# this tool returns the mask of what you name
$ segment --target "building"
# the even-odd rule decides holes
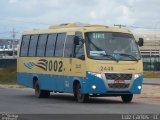
[[[13,58],[17,57],[18,43],[20,42],[18,40],[8,39],[0,39],[0,58]]]

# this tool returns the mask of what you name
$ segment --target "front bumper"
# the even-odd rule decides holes
[[[132,76],[132,79],[128,81],[129,85],[128,88],[110,88],[109,85],[109,80],[108,80],[102,75],[104,77],[100,78],[100,77],[90,73],[91,72],[87,72],[86,75],[86,79],[82,81],[83,86],[82,84],[82,89],[83,93],[90,94],[96,94],[94,95],[98,94],[102,95],[113,94],[140,94],[141,92],[142,85],[143,81],[143,77],[142,75],[138,76],[135,80]]]

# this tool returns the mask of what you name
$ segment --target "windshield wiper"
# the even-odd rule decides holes
[[[119,55],[131,58],[132,60],[136,60],[138,63],[138,59],[132,55],[129,54],[119,53]]]
[[[111,55],[106,53],[107,54],[101,54],[101,55],[111,58],[113,60],[118,61],[115,57]]]
[[[93,53],[95,54],[104,56],[109,58],[113,60],[117,60],[116,61],[118,60],[113,56],[109,54],[105,53],[106,54],[100,53]]]

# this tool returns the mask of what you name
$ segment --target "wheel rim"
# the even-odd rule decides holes
[[[80,87],[78,90],[78,96],[77,94],[78,98],[79,99],[83,99],[83,94],[81,92]]]
[[[38,95],[39,97],[39,85],[36,85],[35,93],[37,97]]]
[[[82,94],[80,85],[77,85],[77,99],[78,101],[82,101],[84,98],[84,94]]]

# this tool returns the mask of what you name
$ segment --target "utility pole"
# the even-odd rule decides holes
[[[119,27],[119,28],[126,27],[126,25],[118,24],[114,24],[114,26]]]
[[[12,34],[13,43],[12,44],[13,53],[13,57],[15,57],[15,38],[17,31],[16,33],[14,27],[13,29],[10,33]]]

